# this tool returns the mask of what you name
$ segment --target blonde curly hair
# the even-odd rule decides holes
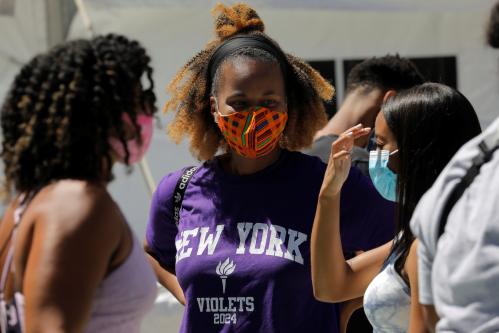
[[[208,72],[210,60],[216,48],[229,38],[236,35],[245,34],[257,34],[264,37],[280,50],[279,45],[264,33],[265,25],[254,9],[243,3],[239,3],[231,6],[218,4],[213,8],[212,12],[215,17],[215,32],[216,38],[208,43],[205,48],[198,53],[183,66],[170,83],[167,90],[171,96],[164,108],[164,112],[176,112],[174,120],[168,125],[168,134],[177,144],[185,137],[190,137],[190,149],[194,156],[201,160],[210,160],[220,148],[227,148],[224,138],[212,118],[209,98],[211,93],[211,79]],[[323,102],[331,100],[334,94],[334,88],[316,71],[302,60],[289,54],[285,54],[290,68],[287,78],[288,121],[280,143],[280,147],[291,150],[300,150],[310,145],[317,130],[323,127],[327,121],[327,117]]]

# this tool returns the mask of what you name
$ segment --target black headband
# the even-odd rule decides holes
[[[283,51],[263,36],[255,34],[242,34],[229,38],[217,47],[210,59],[208,70],[210,81],[212,81],[215,75],[217,69],[227,56],[231,55],[236,51],[243,48],[255,48],[263,50],[267,52],[276,58],[280,65],[284,76],[287,76],[288,65],[288,61]]]

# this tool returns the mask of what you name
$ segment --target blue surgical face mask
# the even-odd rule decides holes
[[[369,171],[370,177],[375,187],[380,194],[386,199],[393,202],[396,202],[397,175],[393,171],[389,169],[388,165],[389,157],[399,151],[398,149],[390,153],[390,152],[386,150],[376,150],[370,151],[369,162]]]

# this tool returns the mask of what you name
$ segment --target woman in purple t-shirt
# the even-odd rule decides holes
[[[196,170],[186,169],[167,175],[161,182],[153,198],[146,238],[146,248],[161,283],[186,305],[181,332],[338,332],[337,306],[314,300],[310,278],[309,240],[318,194],[326,166],[316,158],[289,151],[303,148],[311,143],[314,134],[327,121],[322,101],[332,99],[334,88],[306,63],[282,51],[278,45],[263,32],[264,24],[254,10],[241,4],[230,7],[218,5],[215,26],[217,37],[183,67],[169,86],[171,97],[165,108],[177,113],[169,129],[170,136],[179,142],[185,136],[189,137],[192,151],[204,163]],[[187,186],[180,182],[185,189],[184,199],[174,195],[176,184],[182,176],[193,175]],[[182,209],[175,211],[175,202],[182,200]],[[218,150],[224,150],[225,154],[214,156]],[[180,220],[176,226],[176,213]]]

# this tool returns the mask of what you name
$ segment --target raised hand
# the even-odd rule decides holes
[[[355,138],[356,139],[369,134],[371,129],[368,127],[363,127],[362,124],[358,124],[341,134],[337,140],[333,142],[328,164],[321,189],[321,195],[332,196],[339,194],[344,183],[348,176],[351,164],[351,151],[354,145]]]

